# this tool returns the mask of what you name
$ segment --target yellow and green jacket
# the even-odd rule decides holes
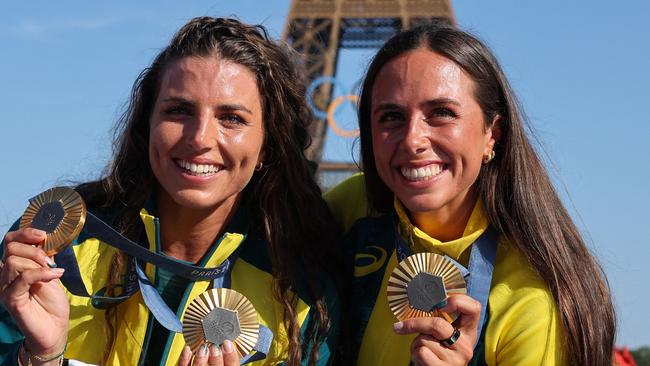
[[[273,340],[267,358],[248,364],[253,366],[264,365],[282,365],[288,354],[287,330],[283,318],[283,306],[274,298],[271,265],[267,244],[257,236],[257,240],[231,229],[243,225],[229,225],[220,241],[206,255],[199,265],[206,267],[217,267],[239,247],[239,253],[231,272],[231,288],[243,294],[251,301],[258,313],[259,322],[273,332]],[[146,361],[148,352],[154,352],[161,365],[176,365],[185,343],[182,334],[170,332],[163,344],[151,344],[152,330],[162,328],[154,326],[155,319],[146,306],[139,291],[117,306],[117,326],[114,343],[110,350],[108,365],[136,365],[151,364],[150,360]],[[89,298],[81,297],[68,293],[70,304],[70,318],[67,349],[64,357],[92,364],[100,364],[107,345],[104,333],[106,324],[105,310],[93,307]],[[112,259],[117,250],[96,238],[85,236],[83,232],[72,245],[77,259],[82,279],[89,293],[95,293],[106,285]],[[16,365],[16,351],[23,337],[6,310],[0,304],[0,365]],[[319,365],[328,365],[337,341],[339,310],[338,295],[332,283],[325,279],[325,297],[332,323],[329,334],[319,346]],[[296,310],[303,338],[316,320],[309,299],[299,288]],[[160,251],[158,219],[143,208],[140,214],[146,234],[146,243],[151,251]],[[180,319],[191,300],[212,287],[212,281],[189,282],[181,298],[177,313]],[[158,284],[159,276],[157,267],[147,264],[144,270],[154,285]],[[312,349],[310,344],[303,347],[303,359],[307,359]]]
[[[476,349],[471,365],[565,365],[565,348],[562,342],[563,330],[555,301],[546,284],[512,243],[501,235],[498,239],[497,251],[488,303],[487,321]],[[383,243],[365,241],[362,232],[369,230],[368,225],[379,221],[366,218],[357,220],[367,215],[367,205],[363,175],[356,175],[331,190],[324,196],[333,212],[348,233],[345,243],[352,280],[350,294],[346,297],[351,329],[341,329],[351,335],[353,352],[357,365],[408,365],[410,360],[410,346],[416,335],[396,335],[391,325],[397,321],[388,306],[386,290],[388,278],[398,263],[393,242]],[[461,238],[445,243],[431,237],[413,225],[400,202],[396,198],[394,208],[399,221],[398,233],[410,243],[412,252],[430,252],[449,256],[464,266],[468,264],[471,244],[488,228],[488,221],[482,204],[477,202]]]

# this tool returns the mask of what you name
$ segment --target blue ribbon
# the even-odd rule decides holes
[[[259,332],[258,339],[254,348],[255,353],[251,353],[242,358],[240,362],[241,365],[248,363],[264,359],[267,355],[270,349],[273,338],[273,334],[271,330],[264,325],[260,324],[259,328]]]
[[[212,280],[225,274],[228,270],[227,265],[223,264],[217,267],[208,268],[193,265],[186,262],[182,262],[161,254],[153,252],[126,238],[96,216],[89,212],[87,212],[85,225],[83,230],[89,235],[134,257],[185,278],[194,281]]]

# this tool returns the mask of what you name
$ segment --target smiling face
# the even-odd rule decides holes
[[[476,199],[473,187],[479,173],[483,158],[492,150],[495,140],[491,129],[486,129],[483,113],[474,96],[474,82],[456,63],[432,51],[420,48],[406,53],[388,62],[378,74],[371,93],[371,133],[376,167],[380,178],[395,194],[412,215],[423,213],[452,217],[460,212],[469,215]]]
[[[149,155],[152,170],[161,187],[158,198],[173,207],[192,209],[212,209],[219,207],[229,210],[237,201],[238,197],[253,175],[256,164],[261,160],[264,132],[261,100],[255,75],[244,66],[218,57],[185,57],[167,66],[161,79],[159,91],[150,120]]]

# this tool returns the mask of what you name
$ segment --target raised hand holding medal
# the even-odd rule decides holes
[[[394,331],[399,334],[418,334],[411,346],[413,361],[423,364],[436,364],[440,361],[456,359],[461,363],[466,359],[471,358],[480,312],[480,303],[467,296],[467,286],[464,277],[456,264],[446,257],[431,253],[418,253],[404,258],[394,269],[388,281],[387,290],[388,306],[399,321],[394,326]],[[465,337],[463,342],[458,342],[461,336]]]
[[[0,275],[0,299],[26,337],[19,353],[24,364],[31,364],[31,360],[46,359],[61,361],[67,338],[69,315],[69,301],[58,279],[64,274],[64,268],[56,268],[50,256],[55,254],[70,243],[83,227],[81,219],[85,210],[82,201],[65,190],[50,189],[32,200],[21,221],[19,230],[8,233],[4,238],[2,271]]]

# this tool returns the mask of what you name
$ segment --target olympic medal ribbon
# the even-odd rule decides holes
[[[268,354],[274,337],[272,331],[267,327],[259,323],[259,333],[257,341],[253,349],[254,353],[250,353],[241,359],[241,365],[260,360],[265,359]]]
[[[215,267],[207,268],[179,261],[175,259],[152,251],[124,237],[111,227],[89,211],[88,210],[86,218],[86,223],[83,230],[87,234],[100,240],[107,244],[124,252],[138,259],[164,269],[177,275],[192,281],[198,281],[211,280],[223,276],[226,272],[228,268],[225,264]]]
[[[470,296],[481,303],[481,311],[479,321],[479,326],[476,339],[478,343],[486,320],[487,306],[496,256],[497,243],[498,235],[491,225],[489,226],[483,234],[474,243],[470,254],[469,269],[472,274],[469,279],[467,289]]]
[[[194,281],[212,280],[224,275],[226,268],[222,266],[210,268],[196,266],[152,251],[126,238],[91,212],[87,210],[82,198],[75,190],[69,187],[53,187],[30,199],[30,203],[21,219],[20,227],[35,227],[46,231],[47,235],[43,248],[49,256],[55,255],[65,250],[79,234],[82,230],[89,235],[138,259],[167,270],[184,278]],[[242,210],[237,210],[234,216],[242,216],[246,214]],[[233,217],[232,221],[246,222],[246,220],[239,217]],[[247,232],[247,227],[241,232]]]
[[[83,229],[85,233],[129,254],[133,258],[147,262],[165,269],[168,271],[193,281],[210,280],[229,281],[229,270],[238,250],[235,250],[227,260],[218,267],[208,268],[196,266],[165,256],[152,252],[122,236],[103,221],[90,212],[86,213],[86,224]],[[140,288],[135,266],[129,259],[125,284],[121,285],[122,293],[117,296],[104,296],[105,287],[94,294],[89,294],[82,280],[76,257],[72,249],[68,247],[61,252],[55,255],[55,262],[66,270],[60,281],[74,295],[86,297],[90,297],[94,306],[98,308],[105,308],[111,304],[123,302],[135,293]],[[158,300],[150,299],[150,304],[156,304]]]

